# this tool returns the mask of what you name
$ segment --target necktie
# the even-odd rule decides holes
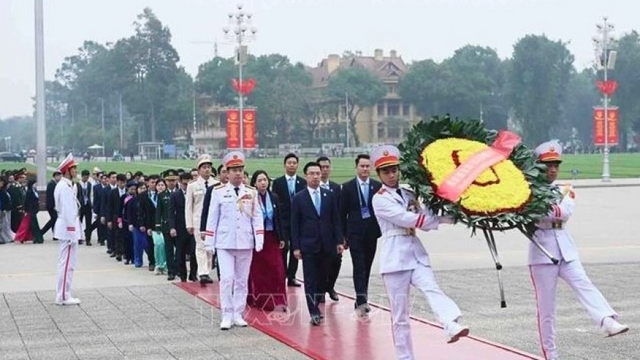
[[[320,210],[321,208],[319,190],[315,190],[314,193],[314,204],[318,215],[320,215]]]
[[[293,196],[295,193],[295,187],[294,180],[293,178],[289,178],[288,181],[288,189],[291,196]]]
[[[237,187],[235,187],[234,190],[237,196],[239,193],[239,188]]]
[[[368,183],[366,182],[362,182],[364,183],[361,183],[362,194],[364,199],[364,205],[368,205],[369,190]]]
[[[330,187],[328,183],[324,183],[326,184],[321,184],[321,187],[326,188],[324,189],[330,190]]]
[[[206,180],[205,183],[205,188],[208,188],[208,180]]]
[[[401,189],[397,188],[399,189],[396,189],[396,193],[402,198],[403,198],[402,194]]]

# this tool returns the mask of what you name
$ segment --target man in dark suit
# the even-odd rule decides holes
[[[296,275],[298,267],[298,261],[293,255],[293,249],[291,245],[291,227],[290,223],[291,213],[291,201],[294,195],[300,191],[306,188],[307,184],[305,179],[296,175],[299,161],[297,155],[293,153],[289,153],[284,158],[285,175],[275,179],[272,185],[272,192],[276,194],[280,200],[280,209],[283,221],[282,227],[286,245],[282,251],[283,259],[283,263],[286,268],[287,280],[287,285],[298,287],[301,285],[296,281]],[[287,263],[287,254],[289,254],[289,260]]]
[[[112,171],[107,174],[107,183],[102,190],[100,204],[100,221],[104,226],[105,232],[105,236],[107,243],[107,254],[110,254],[110,257],[116,257],[115,252],[115,239],[114,234],[117,228],[113,229],[113,224],[109,226],[110,212],[109,214],[110,207],[111,191],[117,187],[117,172]]]
[[[340,204],[341,189],[341,185],[331,180],[330,181],[331,167],[331,162],[329,158],[325,156],[321,156],[316,161],[320,166],[321,173],[320,178],[320,187],[329,190],[333,194],[337,204]],[[333,301],[338,301],[339,298],[334,288],[341,268],[342,260],[342,255],[340,254],[327,264],[326,275],[326,282],[324,286],[321,290],[325,290]],[[321,302],[325,302],[324,293],[323,291],[323,295],[320,299]]]
[[[339,217],[339,209],[333,193],[320,187],[320,166],[315,161],[305,164],[304,171],[307,182],[307,188],[295,194],[291,203],[291,244],[295,258],[303,261],[304,286],[306,297],[307,306],[311,316],[312,324],[318,326],[323,316],[318,306],[320,299],[324,294],[323,285],[326,279],[326,264],[343,251],[342,235]]]
[[[375,256],[377,245],[377,239],[382,235],[371,204],[373,196],[381,187],[381,183],[370,178],[370,159],[368,154],[359,154],[355,160],[357,176],[342,185],[340,209],[342,225],[346,243],[351,255],[353,268],[353,279],[356,296],[355,307],[362,317],[371,310],[368,304],[368,287],[372,264]]]
[[[98,182],[93,186],[92,191],[93,195],[92,208],[93,213],[96,215],[96,219],[92,225],[97,229],[98,239],[98,243],[101,247],[105,245],[106,235],[105,225],[101,221],[101,217],[100,213],[102,201],[102,197],[103,189],[107,188],[108,184],[106,184],[106,175],[103,173],[97,173]]]
[[[41,230],[43,237],[47,231],[53,229],[54,226],[57,219],[57,212],[55,208],[54,192],[56,185],[62,176],[62,174],[58,171],[54,171],[53,176],[46,188],[46,209],[49,214],[50,218],[48,222],[44,226]],[[53,240],[56,241],[57,240],[54,236]]]
[[[126,185],[127,181],[125,174],[116,174],[116,187],[110,190],[107,199],[107,207],[106,211],[107,215],[107,226],[111,233],[112,241],[114,248],[111,257],[115,257],[116,261],[122,261],[122,257],[124,254],[124,238],[129,235],[122,232],[129,230],[124,227],[119,227],[122,217],[122,198],[127,191]],[[125,260],[133,261],[133,259],[127,259]]]
[[[91,237],[93,229],[92,224],[92,211],[91,196],[92,186],[89,181],[90,171],[85,169],[81,173],[81,182],[76,183],[77,191],[77,199],[80,205],[79,213],[81,222],[85,223],[84,239],[86,242],[86,246],[92,246],[91,241]],[[78,243],[82,245],[82,240]]]
[[[171,237],[176,238],[176,247],[177,273],[182,282],[186,282],[187,278],[186,261],[186,256],[189,255],[190,259],[190,270],[188,276],[189,280],[193,281],[197,281],[197,264],[195,256],[195,240],[193,236],[187,232],[185,217],[185,197],[187,187],[192,178],[190,173],[185,172],[179,176],[180,182],[179,188],[171,194],[169,215],[169,233]]]

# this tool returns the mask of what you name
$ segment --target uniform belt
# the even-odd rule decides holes
[[[563,229],[563,222],[559,221],[555,221],[551,222],[545,222],[547,223],[538,224],[537,228],[544,230],[556,230]]]
[[[414,236],[415,234],[415,228],[404,228],[400,229],[395,229],[389,230],[384,233],[384,236]]]

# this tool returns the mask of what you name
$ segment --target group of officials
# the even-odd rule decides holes
[[[380,252],[380,270],[391,306],[394,345],[398,359],[413,359],[408,300],[411,284],[424,294],[438,319],[443,325],[448,342],[454,342],[469,333],[469,328],[459,323],[461,312],[455,302],[439,289],[424,246],[415,230],[434,231],[444,224],[454,224],[452,217],[435,214],[421,205],[412,191],[400,186],[400,154],[397,148],[388,145],[376,148],[370,155],[362,154],[355,159],[355,177],[341,185],[331,181],[331,160],[324,156],[303,166],[303,176],[298,176],[299,159],[294,153],[284,157],[284,175],[273,180],[270,192],[276,195],[266,199],[264,189],[247,185],[244,153],[233,151],[225,156],[217,172],[224,175],[215,180],[212,174],[213,160],[205,155],[198,159],[195,179],[188,173],[179,174],[180,184],[172,186],[165,229],[169,238],[175,238],[175,244],[186,243],[183,250],[167,257],[169,280],[178,276],[185,282],[187,278],[185,259],[189,256],[191,265],[188,278],[205,285],[211,282],[210,272],[216,262],[219,271],[222,315],[221,329],[227,330],[234,326],[248,326],[243,316],[249,293],[249,279],[254,260],[267,248],[267,234],[275,231],[278,237],[273,245],[282,250],[276,253],[279,282],[291,286],[300,286],[296,279],[298,261],[302,261],[306,299],[312,325],[320,325],[324,317],[321,308],[327,294],[334,302],[339,300],[334,288],[341,266],[343,251],[350,250],[355,297],[354,310],[363,317],[369,312],[368,286],[378,241],[382,241]],[[552,211],[539,223],[536,238],[560,263],[556,265],[538,248],[532,245],[529,252],[530,269],[536,296],[540,338],[545,359],[558,359],[555,337],[555,297],[557,278],[565,280],[576,293],[579,300],[608,337],[628,331],[629,327],[617,322],[618,315],[588,278],[579,260],[575,245],[565,227],[575,207],[575,191],[569,186],[561,186],[562,200],[552,205]],[[59,168],[62,178],[54,188],[54,209],[58,217],[53,235],[61,242],[56,303],[66,305],[80,303],[69,292],[78,241],[84,238],[89,246],[91,238],[80,231],[81,203],[72,182],[75,176],[75,163],[72,158],[64,161]],[[117,259],[122,256],[122,249],[113,225],[121,214],[114,213],[111,204],[97,208],[99,241],[108,243],[108,251]],[[549,183],[555,183],[561,161],[561,146],[549,141],[536,149],[539,161],[547,165]],[[104,201],[124,196],[126,181],[125,175],[106,174],[102,191],[112,195],[97,197]],[[269,182],[267,173],[259,169],[252,178],[252,186],[262,173]],[[179,175],[170,172],[164,176],[168,186],[171,177]],[[380,182],[371,178],[371,170],[376,172]],[[154,265],[152,255],[148,253],[150,266]],[[100,236],[100,224],[106,226]]]

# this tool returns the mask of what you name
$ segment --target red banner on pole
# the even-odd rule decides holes
[[[227,149],[240,149],[240,122],[239,113],[238,109],[227,109],[227,124],[226,128],[227,132]]]
[[[256,137],[256,109],[243,109],[243,129],[244,145],[243,143],[245,149],[255,149],[257,144]]]
[[[593,136],[594,140],[594,145],[599,146],[605,146],[605,126],[608,126],[607,137],[607,145],[612,146],[617,146],[619,141],[618,130],[619,126],[618,107],[608,107],[607,112],[607,120],[605,123],[605,112],[603,106],[594,107],[594,132]]]

